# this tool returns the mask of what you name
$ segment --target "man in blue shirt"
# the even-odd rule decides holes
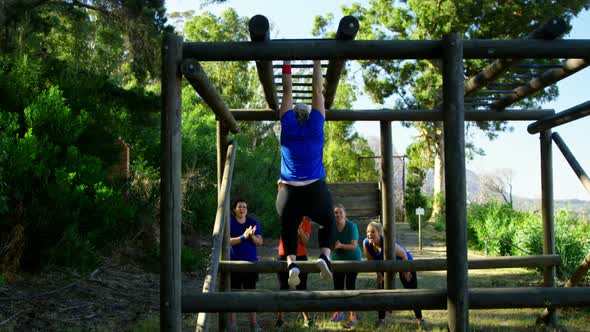
[[[299,284],[299,268],[296,263],[297,235],[299,224],[305,215],[321,226],[318,233],[319,246],[321,254],[316,263],[320,269],[321,277],[326,280],[332,280],[331,264],[329,260],[335,221],[332,211],[333,207],[330,193],[324,180],[326,176],[323,164],[324,131],[325,115],[324,100],[322,92],[322,71],[320,61],[316,60],[313,65],[312,88],[312,101],[311,110],[307,104],[298,103],[293,108],[291,66],[287,60],[283,65],[283,96],[280,110],[281,130],[281,185],[277,197],[276,205],[281,222],[281,237],[283,241],[289,269],[289,276],[288,283],[292,288]]]

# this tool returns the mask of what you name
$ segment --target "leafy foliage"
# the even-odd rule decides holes
[[[408,157],[406,189],[404,193],[405,210],[410,212],[407,216],[409,222],[412,229],[417,230],[418,228],[418,217],[412,212],[419,208],[425,208],[424,220],[428,220],[432,211],[431,201],[428,198],[422,191],[422,187],[426,176],[426,167],[422,164],[425,159],[419,157],[423,150],[423,144],[418,143],[414,143],[409,145],[405,152]]]
[[[106,165],[97,158],[82,152],[75,144],[87,126],[89,119],[85,113],[74,114],[66,104],[61,92],[57,87],[51,87],[36,98],[24,111],[26,133],[19,138],[15,114],[2,113],[2,124],[7,128],[2,134],[4,157],[1,178],[7,181],[4,196],[6,205],[17,209],[3,208],[1,214],[2,228],[9,229],[17,224],[25,225],[27,244],[21,263],[30,268],[47,262],[61,265],[75,263],[82,269],[92,268],[97,262],[95,248],[115,239],[133,224],[134,209],[126,204],[122,190],[104,184]]]
[[[541,217],[538,213],[528,213],[514,210],[507,204],[501,204],[495,200],[486,203],[476,204],[471,204],[468,209],[468,239],[470,247],[483,250],[487,239],[489,252],[495,255],[543,255],[543,229]],[[566,210],[559,210],[555,216],[555,252],[561,257],[561,263],[557,269],[557,275],[559,279],[564,280],[568,279],[582,262],[585,256],[590,250],[590,228],[587,221],[573,219]]]
[[[562,16],[568,21],[584,8],[588,8],[590,1],[584,0],[553,3],[549,5],[544,1],[511,1],[499,2],[494,0],[474,1],[461,1],[419,0],[397,1],[375,0],[364,6],[358,3],[342,7],[342,14],[356,16],[360,22],[360,29],[356,39],[375,40],[396,40],[441,39],[444,35],[452,32],[461,34],[464,39],[499,39],[522,38],[548,19],[557,16]],[[393,104],[392,108],[407,109],[439,109],[442,101],[442,90],[441,61],[436,59],[426,60],[378,60],[360,61],[365,90],[375,102],[382,104]],[[419,141],[424,143],[427,152],[421,156],[435,165],[435,176],[442,179],[443,141],[442,123],[433,122],[413,122],[404,125],[416,127]],[[470,140],[474,129],[483,130],[491,140],[509,128],[506,122],[468,122],[467,126],[466,155],[471,158],[484,152]],[[558,93],[557,86],[552,86],[543,92],[535,94],[533,98],[519,102],[518,105],[525,106],[530,108],[555,98]],[[486,64],[483,60],[467,60],[465,64],[465,76],[470,77],[481,71]],[[433,214],[442,213],[442,203],[438,198],[438,193],[443,192],[442,181],[435,181]],[[316,19],[316,32],[325,31],[333,19],[333,13]],[[436,158],[439,162],[433,163]]]

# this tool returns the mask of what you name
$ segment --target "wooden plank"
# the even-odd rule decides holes
[[[354,195],[370,193],[374,193],[379,196],[379,190],[378,183],[374,182],[360,182],[356,183],[352,182],[350,183],[329,183],[328,185],[330,192],[334,195]]]
[[[250,291],[225,293],[210,293],[184,296],[182,300],[183,313],[206,312],[297,312],[304,311],[321,312],[344,311],[409,310],[413,309],[434,310],[443,310],[447,308],[447,289],[404,289],[399,290],[307,291],[286,292],[282,291],[263,292],[259,291]],[[468,299],[471,309],[512,308],[538,308],[545,307],[549,303],[554,307],[586,307],[590,305],[590,287],[580,288],[553,288],[531,287],[529,288],[473,288],[468,290]]]
[[[218,196],[219,203],[217,208],[214,226],[212,236],[212,252],[209,258],[209,264],[207,273],[203,285],[202,292],[206,293],[218,290],[217,283],[217,279],[219,263],[221,255],[227,216],[225,214],[225,210],[226,204],[230,198],[230,194],[236,150],[236,142],[234,139],[227,149],[226,161],[220,189]],[[207,322],[208,318],[205,312],[200,312],[197,318],[196,331],[203,331],[208,329]]]
[[[441,271],[447,269],[447,263],[446,259],[417,259],[409,261],[394,260],[374,261],[336,261],[332,262],[332,267],[334,272],[389,272],[412,271]],[[513,268],[526,267],[531,268],[543,266],[556,266],[560,264],[560,255],[536,255],[532,256],[510,256],[468,260],[468,269],[480,269]],[[223,272],[249,272],[268,273],[287,272],[287,262],[277,261],[260,261],[256,262],[238,261],[221,261],[219,264],[219,270]],[[298,262],[302,272],[307,272],[316,273],[320,271],[314,262]]]
[[[373,196],[332,196],[334,204],[342,204],[348,212],[348,210],[363,208],[374,208],[379,206],[379,201],[380,201],[377,197]]]

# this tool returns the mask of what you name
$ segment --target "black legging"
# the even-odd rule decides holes
[[[318,232],[319,248],[330,247],[334,231],[335,219],[333,211],[332,199],[326,183],[322,179],[305,186],[295,186],[283,184],[278,192],[276,202],[276,206],[281,222],[281,236],[284,246],[286,255],[296,255],[297,244],[298,228],[303,217],[307,216],[322,226]]]
[[[400,280],[402,284],[405,289],[417,289],[417,276],[415,270],[414,272],[410,272],[411,274],[411,279],[409,282],[404,279],[402,273],[399,273]],[[421,310],[414,310],[415,315],[416,319],[420,319],[422,318],[422,314]],[[384,319],[385,317],[385,311],[378,311],[378,318],[380,319]],[[378,284],[378,288],[380,289],[384,289],[383,278],[382,281]]]
[[[358,273],[354,272],[340,272],[336,273],[333,273],[333,277],[334,289],[337,290],[344,290],[345,285],[347,290],[355,290],[355,286]]]

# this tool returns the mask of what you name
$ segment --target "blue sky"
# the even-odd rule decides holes
[[[511,169],[513,176],[513,189],[515,195],[532,198],[540,197],[540,159],[538,135],[531,135],[526,132],[527,122],[512,122],[513,132],[501,134],[499,138],[491,142],[482,135],[476,135],[476,142],[487,154],[467,162],[467,168],[479,174],[493,173],[502,169]],[[340,6],[357,2],[365,5],[369,1],[320,1],[316,0],[278,1],[249,0],[229,1],[222,5],[210,5],[203,9],[218,15],[228,7],[234,7],[240,16],[252,17],[257,14],[265,15],[270,21],[272,27],[271,38],[312,38],[311,30],[315,16],[334,12],[336,23],[341,16]],[[551,108],[559,112],[589,100],[590,69],[587,68],[559,82],[560,95],[556,101],[544,104],[542,108]],[[555,144],[553,148],[554,194],[556,199],[574,198],[590,200],[590,195],[583,187],[561,154]],[[553,129],[558,132],[586,171],[590,173],[590,155],[587,142],[590,138],[590,116]],[[590,39],[590,12],[584,11],[573,22],[573,29],[566,39]],[[393,122],[393,140],[396,151],[403,153],[415,134],[413,130],[404,128]],[[200,11],[200,1],[191,0],[166,0],[168,12],[192,10]],[[379,135],[379,126],[377,122],[357,122],[356,127],[363,136]],[[382,107],[371,102],[369,98],[361,96],[354,106],[355,109],[372,109]]]

